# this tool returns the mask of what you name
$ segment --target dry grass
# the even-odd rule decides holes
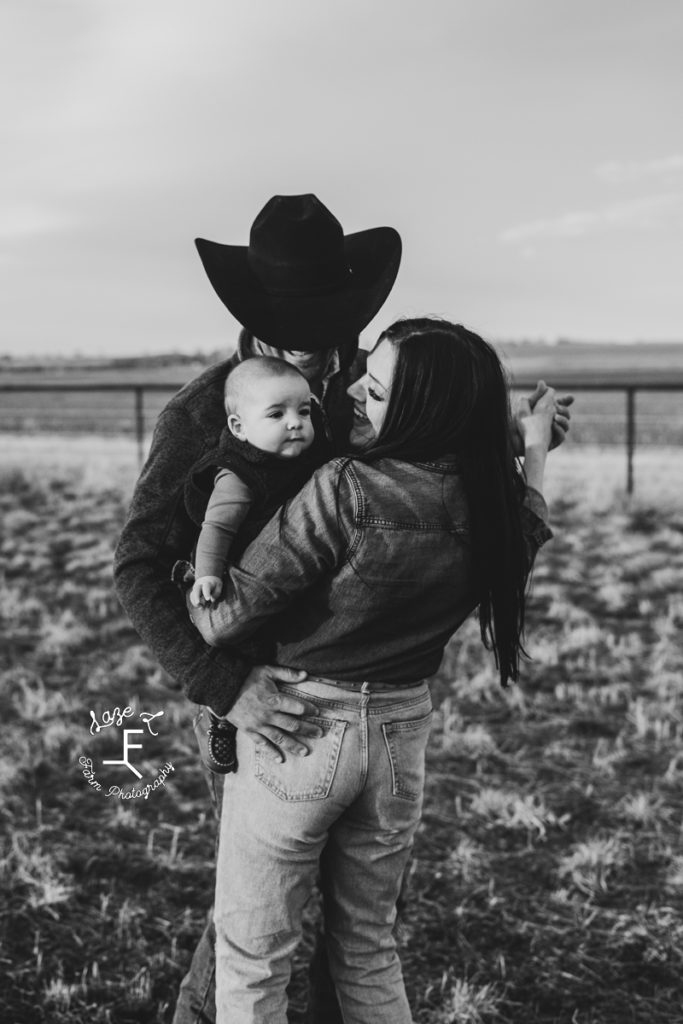
[[[683,957],[683,765],[680,697],[683,675],[683,515],[675,506],[682,454],[652,453],[636,474],[641,497],[629,504],[622,496],[623,452],[604,455],[568,448],[554,456],[550,477],[556,537],[538,561],[529,617],[529,653],[523,684],[503,694],[471,621],[449,648],[433,687],[439,709],[432,739],[424,821],[418,837],[407,911],[401,930],[401,952],[415,1019],[423,1024],[680,1024]],[[27,448],[6,455],[2,489],[4,583],[0,603],[4,641],[0,665],[1,921],[0,1019],[16,1024],[126,1024],[170,1021],[176,992],[211,902],[214,826],[189,724],[191,711],[128,626],[111,593],[110,556],[136,470],[132,448]],[[91,736],[89,710],[118,705],[165,711],[157,741],[144,739],[148,766],[170,759],[176,767],[166,786],[143,801],[108,800],[87,783],[77,760],[107,738]]]
[[[130,494],[138,472],[137,449],[131,438],[102,436],[95,434],[65,435],[53,434],[3,434],[2,464],[3,470],[20,469],[28,465],[32,472],[60,473],[75,476],[88,488],[115,487]],[[571,440],[553,454],[548,467],[548,492],[551,499],[562,498],[584,507],[599,510],[611,508],[624,491],[626,480],[626,456],[622,441],[603,446],[574,444]],[[653,447],[644,445],[636,449],[635,464],[636,499],[647,502],[649,495],[668,505],[677,503],[683,490],[683,447]]]

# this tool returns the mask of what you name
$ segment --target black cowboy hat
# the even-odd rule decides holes
[[[330,348],[357,337],[382,306],[395,281],[401,259],[401,238],[392,227],[377,227],[344,236],[342,226],[315,195],[273,196],[260,212],[251,227],[249,247],[222,244],[199,238],[194,241],[207,274],[218,296],[236,319],[259,339],[278,348],[313,351]]]

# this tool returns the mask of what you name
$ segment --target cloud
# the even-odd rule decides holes
[[[678,179],[683,173],[683,154],[674,154],[667,157],[655,159],[636,161],[610,161],[604,162],[597,166],[596,173],[599,178],[611,184],[619,184],[639,181],[645,178],[670,179]]]
[[[665,226],[683,226],[683,191],[644,197],[604,206],[595,210],[568,212],[558,217],[519,224],[502,231],[497,238],[504,244],[517,244],[539,239],[560,238],[576,238],[607,230],[650,230]]]

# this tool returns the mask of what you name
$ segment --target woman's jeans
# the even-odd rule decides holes
[[[301,684],[281,686],[286,693],[307,695],[319,707],[315,722],[323,729],[323,737],[306,741],[311,751],[305,758],[288,755],[283,763],[274,762],[244,734],[238,731],[238,773],[226,777],[218,856],[215,912],[217,1024],[286,1024],[286,987],[290,977],[291,959],[301,935],[303,910],[320,868],[330,969],[335,983],[344,1024],[408,1024],[412,1021],[392,932],[401,881],[421,812],[425,754],[431,718],[431,700],[426,682],[408,688],[376,689],[366,682],[356,691],[309,678]]]

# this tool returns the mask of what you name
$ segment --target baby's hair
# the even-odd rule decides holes
[[[224,402],[226,411],[229,415],[237,412],[237,407],[247,391],[267,379],[288,377],[301,379],[305,382],[306,378],[292,365],[281,359],[268,356],[254,356],[244,360],[231,370],[226,379],[224,389]]]

